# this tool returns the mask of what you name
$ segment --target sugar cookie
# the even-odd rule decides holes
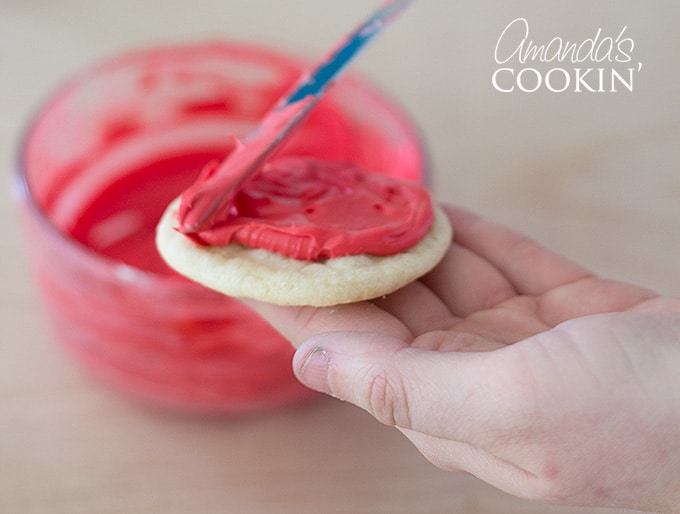
[[[175,229],[179,198],[168,206],[157,227],[156,244],[161,255],[168,265],[184,276],[228,296],[250,298],[282,305],[300,305],[323,306],[361,301],[391,293],[430,271],[441,259],[451,244],[452,231],[447,217],[440,208],[434,206],[434,220],[428,232],[415,246],[394,255],[382,256],[359,254],[314,261],[298,260],[260,248],[250,248],[234,242],[225,246],[207,246],[198,244]]]

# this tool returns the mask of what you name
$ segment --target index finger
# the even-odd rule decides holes
[[[282,306],[254,300],[244,300],[245,304],[261,316],[296,347],[314,335],[325,332],[346,331],[368,332],[384,334],[402,340],[406,344],[410,343],[413,337],[411,330],[400,320],[396,317],[373,303],[366,301],[327,307],[297,306]]]
[[[454,228],[455,241],[480,256],[495,267],[519,293],[538,296],[555,288],[593,275],[588,270],[544,248],[532,240],[501,225],[494,223],[462,209],[450,206],[444,206]]]

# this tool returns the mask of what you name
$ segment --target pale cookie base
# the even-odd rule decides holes
[[[441,259],[451,243],[452,230],[445,214],[436,206],[433,225],[428,233],[417,245],[406,251],[390,256],[356,255],[334,258],[319,262],[297,260],[262,249],[253,249],[234,243],[227,246],[200,246],[175,230],[178,201],[176,200],[166,210],[156,230],[156,245],[163,259],[180,274],[228,296],[250,298],[282,305],[301,305],[324,306],[360,301],[378,297],[392,292],[430,271]]]

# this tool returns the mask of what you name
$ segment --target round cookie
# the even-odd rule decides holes
[[[250,248],[234,242],[226,246],[202,246],[175,230],[179,198],[168,206],[156,229],[156,246],[166,263],[180,274],[228,296],[250,298],[280,305],[300,305],[323,306],[354,302],[378,297],[392,292],[430,271],[441,259],[450,246],[452,231],[447,216],[434,205],[434,221],[429,231],[419,243],[404,252],[388,256],[352,255],[319,261],[296,260],[264,249]]]

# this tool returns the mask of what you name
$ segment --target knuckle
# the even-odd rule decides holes
[[[407,388],[403,377],[388,374],[380,367],[372,366],[367,373],[365,396],[366,402],[366,409],[383,424],[403,428],[408,428],[412,427],[411,418],[411,412],[408,400]]]

